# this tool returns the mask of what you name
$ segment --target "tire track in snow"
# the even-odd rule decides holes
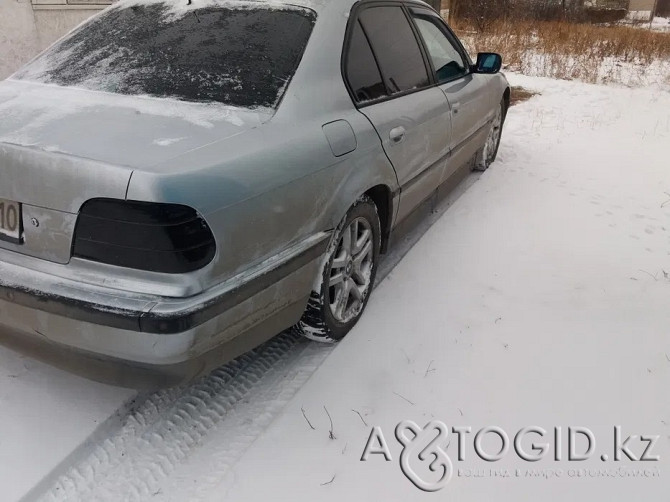
[[[256,387],[268,380],[283,388],[283,402],[288,401],[331,350],[329,346],[315,345],[292,333],[283,333],[259,348],[225,365],[188,387],[160,391],[138,400],[119,429],[93,447],[91,452],[65,471],[45,493],[39,494],[33,499],[52,502],[68,501],[138,501],[160,494],[160,484],[187,458],[204,443],[209,432],[218,424],[225,421],[229,413],[243,400],[254,402],[258,400]],[[284,384],[279,373],[288,365],[300,369],[300,377]],[[283,406],[274,406],[271,413],[262,401],[257,407],[265,410],[265,421],[270,421]],[[250,445],[263,428],[256,428],[251,436],[247,433],[246,442]],[[302,364],[305,358],[310,360],[311,364]]]
[[[207,501],[213,493],[220,501],[226,497],[217,489],[224,484],[237,462],[254,442],[268,427],[296,393],[307,381],[331,351],[333,346],[313,344],[306,348],[296,360],[276,368],[265,376],[252,401],[242,400],[229,415],[226,419],[215,426],[208,436],[208,441],[183,463],[179,467],[173,476],[166,479],[156,496],[151,499],[156,501],[195,502]]]

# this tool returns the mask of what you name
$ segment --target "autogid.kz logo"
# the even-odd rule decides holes
[[[623,435],[621,426],[615,426],[608,445],[598,454],[595,434],[587,427],[554,427],[548,430],[538,426],[523,427],[510,436],[502,427],[490,426],[475,431],[469,426],[457,426],[450,428],[441,421],[433,420],[423,427],[412,421],[406,419],[395,427],[395,438],[402,448],[399,460],[401,471],[417,488],[427,492],[439,491],[447,485],[455,474],[454,464],[447,451],[454,437],[455,461],[460,465],[468,460],[485,462],[487,466],[511,456],[524,462],[533,463],[545,460],[556,462],[582,462],[592,459],[598,460],[606,467],[592,468],[583,468],[573,464],[566,468],[538,469],[524,469],[458,468],[456,472],[459,477],[512,477],[549,478],[566,476],[571,478],[598,477],[620,478],[629,477],[658,477],[661,471],[652,464],[644,464],[645,468],[634,468],[610,462],[659,462],[659,435]],[[375,426],[371,430],[360,460],[367,463],[374,456],[378,456],[389,462],[393,460],[389,445],[381,427]]]

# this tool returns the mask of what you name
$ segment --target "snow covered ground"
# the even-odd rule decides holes
[[[655,17],[651,24],[651,28],[655,30],[662,31],[670,31],[670,18],[662,17]]]
[[[0,447],[0,485],[2,489],[1,500],[16,501],[37,484],[51,471],[57,468],[76,447],[85,442],[99,429],[103,430],[104,426],[133,394],[128,390],[97,384],[63,372],[26,357],[20,356],[4,348],[0,348]]]
[[[472,429],[464,437],[462,461],[458,459],[455,434],[447,450],[454,476],[436,497],[442,500],[663,500],[670,485],[670,351],[668,298],[670,294],[670,93],[661,89],[627,89],[510,75],[510,81],[540,94],[510,110],[498,161],[461,195],[377,288],[364,317],[348,338],[336,347],[315,345],[284,334],[191,387],[134,397],[130,392],[84,381],[1,349],[0,354],[0,417],[3,500],[23,500],[142,501],[380,500],[403,501],[429,498],[400,471],[401,446],[393,433],[398,423],[410,419],[422,427],[432,420]],[[554,427],[562,428],[562,460],[554,461],[554,450],[538,462],[521,461],[512,444],[500,462],[487,462],[476,456],[473,436],[487,425],[501,428],[511,439],[523,427],[538,426],[549,432],[543,440],[531,433],[520,445],[531,453],[530,443],[553,443]],[[593,456],[587,461],[568,461],[568,427],[588,427],[596,441]],[[659,461],[614,461],[614,426],[620,426],[634,456],[641,457],[645,444],[638,437],[658,437],[649,453]],[[360,459],[373,426],[379,426],[389,447],[391,462],[376,454]],[[421,479],[434,482],[440,477],[419,460],[411,444],[406,448],[409,464]],[[501,442],[491,433],[483,435],[482,450],[496,453]],[[578,454],[586,450],[584,435],[576,439]]]
[[[620,21],[619,24],[636,27],[642,29],[650,29],[656,31],[670,31],[670,18],[666,17],[656,16],[650,21],[649,20],[651,13],[642,11],[640,16],[633,15],[624,20]]]

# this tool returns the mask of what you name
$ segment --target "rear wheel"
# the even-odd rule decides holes
[[[506,113],[506,109],[505,100],[503,99],[500,104],[493,119],[491,127],[485,143],[483,147],[478,154],[475,165],[475,170],[480,171],[485,171],[495,161],[499,148],[504,121]]]
[[[352,206],[336,230],[331,241],[317,285],[311,295],[305,312],[294,330],[310,339],[323,342],[331,342],[340,340],[350,331],[360,318],[367,304],[375,280],[380,248],[380,222],[376,207],[369,197],[364,196]]]

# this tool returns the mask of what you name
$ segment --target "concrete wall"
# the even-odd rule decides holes
[[[0,0],[0,79],[6,78],[22,65],[63,35],[89,17],[100,11],[97,9],[44,9],[34,10],[32,4],[25,0]]]
[[[654,8],[655,4],[655,0],[630,0],[629,5],[629,10],[634,11],[647,11],[651,12]]]

